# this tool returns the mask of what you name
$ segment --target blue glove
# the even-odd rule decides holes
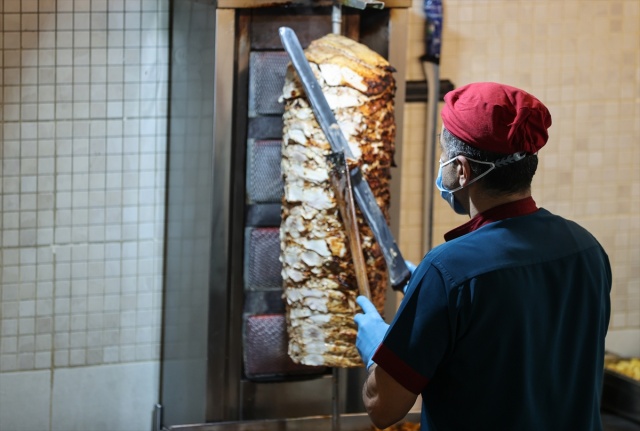
[[[407,260],[405,260],[405,263],[407,266],[411,275],[412,275],[417,267],[416,265],[411,262]],[[403,293],[406,294],[407,286],[408,288],[408,282],[403,288]]]
[[[373,365],[372,357],[383,339],[389,326],[382,318],[378,312],[374,304],[364,296],[358,296],[356,301],[365,313],[359,313],[355,315],[354,320],[358,327],[356,342],[356,346],[361,357],[366,366],[367,370]]]
[[[415,264],[407,260],[405,260],[405,263],[409,270],[410,274],[414,274],[413,273],[417,267]]]

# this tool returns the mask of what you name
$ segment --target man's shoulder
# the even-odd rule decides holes
[[[551,260],[590,248],[602,248],[595,237],[577,223],[554,214],[544,209],[528,215],[501,220],[486,225],[472,232],[437,246],[428,253],[425,259],[444,274],[451,274],[451,281],[456,283],[467,277],[473,277],[485,272],[547,260]]]

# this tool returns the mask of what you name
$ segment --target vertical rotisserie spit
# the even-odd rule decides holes
[[[301,85],[290,65],[285,82],[282,98],[285,104],[282,155],[282,168],[284,187],[281,230],[281,253],[289,342],[289,354],[296,363],[337,367],[350,367],[362,365],[355,346],[356,327],[352,320],[357,308],[355,301],[358,290],[346,234],[330,184],[328,167],[325,156],[332,151],[316,120]],[[373,192],[380,207],[388,219],[390,170],[393,160],[395,129],[393,100],[395,91],[393,69],[385,59],[365,46],[340,35],[330,34],[311,43],[305,53],[356,159],[348,162],[360,167]],[[386,265],[380,249],[366,223],[358,213],[358,223],[373,301],[382,312],[388,280]]]

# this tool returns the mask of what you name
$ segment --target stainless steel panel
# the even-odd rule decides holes
[[[225,375],[222,378],[223,386],[210,388],[207,404],[215,409],[217,405],[222,404],[222,415],[215,420],[242,420],[240,402],[241,396],[239,382],[242,377],[242,312],[244,305],[243,272],[243,247],[244,229],[241,223],[245,213],[245,176],[242,171],[246,168],[246,137],[248,101],[248,75],[250,46],[249,41],[250,29],[248,15],[241,13],[235,13],[235,21],[229,18],[229,31],[231,35],[226,40],[228,52],[218,58],[219,63],[235,63],[230,66],[235,72],[233,79],[234,86],[230,86],[228,82],[220,81],[221,85],[227,85],[233,92],[232,98],[223,109],[233,109],[233,117],[229,123],[220,125],[234,132],[231,143],[233,153],[229,173],[233,178],[231,187],[232,203],[229,209],[229,229],[231,241],[227,250],[220,250],[220,254],[228,253],[227,258],[229,269],[229,285],[218,285],[217,280],[212,280],[219,292],[226,301],[219,304],[220,307],[227,306],[227,314],[211,316],[210,328],[220,327],[227,330],[227,343],[222,349],[210,340],[209,351],[211,365],[224,363],[224,367],[217,371]],[[207,416],[208,421],[214,420],[212,416]],[[223,14],[220,19],[226,19]]]
[[[331,431],[331,416],[315,416],[295,419],[256,421],[235,422],[212,424],[199,424],[189,425],[171,428],[172,431]],[[366,414],[346,414],[340,416],[340,431],[371,431],[372,425]],[[416,423],[420,422],[420,414],[415,412],[410,412],[404,420],[409,422]]]
[[[333,380],[330,374],[308,380],[286,381],[271,383],[258,383],[246,380],[242,382],[243,420],[298,418],[319,415],[329,415],[332,411],[332,400]],[[347,370],[340,369],[341,392],[339,396],[340,400],[344,400],[345,379],[342,378]],[[339,407],[341,411],[345,411],[344,402]]]
[[[234,71],[235,45],[229,42],[235,40],[235,11],[217,9],[215,19],[216,26],[215,63],[214,81],[213,128],[214,133],[213,150],[213,177],[212,241],[210,266],[209,299],[210,305],[208,326],[210,330],[208,348],[207,399],[206,419],[220,420],[228,416],[228,410],[233,408],[226,392],[228,373],[225,354],[220,354],[228,344],[230,336],[228,326],[230,321],[229,312],[230,259],[229,252],[231,245],[230,235],[232,196],[232,128],[234,100]]]
[[[172,25],[174,32],[172,43],[171,72],[172,80],[167,190],[165,282],[163,304],[163,334],[160,395],[164,410],[164,423],[169,425],[189,423],[206,420],[207,364],[210,263],[212,242],[213,180],[211,161],[213,157],[213,130],[212,123],[214,88],[212,77],[214,73],[215,9],[209,5],[185,2],[173,2]]]
[[[328,6],[332,6],[334,0],[217,0],[218,7],[223,8],[255,8],[281,6],[305,6],[309,7]],[[384,0],[385,6],[386,8],[399,7],[409,8],[412,4],[412,0]]]
[[[299,36],[302,45],[306,47],[311,41],[332,32],[331,15],[331,8],[274,8],[270,9],[261,10],[252,15],[252,24],[251,45],[253,50],[283,50],[278,33],[277,29],[282,26],[286,26],[294,29]]]
[[[395,67],[397,71],[395,75],[396,81],[395,113],[396,131],[395,153],[394,158],[397,166],[396,171],[392,176],[390,183],[390,193],[392,197],[389,212],[391,221],[390,226],[394,237],[399,238],[401,198],[401,175],[403,150],[404,96],[406,89],[406,70],[407,54],[406,45],[408,37],[409,13],[408,9],[391,9],[388,30],[389,34],[388,59],[391,65]],[[388,320],[394,316],[398,306],[402,299],[402,293],[396,292],[389,289],[387,293],[387,300],[385,304],[385,315]]]

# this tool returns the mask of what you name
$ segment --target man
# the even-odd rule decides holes
[[[374,425],[384,428],[402,419],[414,404],[419,394],[423,395],[421,430],[536,430],[603,430],[599,410],[603,372],[604,344],[610,313],[611,271],[607,255],[592,235],[576,224],[537,207],[531,196],[531,181],[538,164],[537,153],[547,142],[551,118],[547,108],[535,97],[519,89],[495,83],[474,83],[447,93],[441,115],[442,122],[440,170],[436,184],[442,196],[456,212],[468,214],[471,220],[444,235],[447,242],[431,250],[413,272],[402,303],[390,326],[383,321],[371,303],[364,296],[357,299],[364,313],[355,316],[358,326],[357,347],[370,373],[363,388],[363,400]]]

